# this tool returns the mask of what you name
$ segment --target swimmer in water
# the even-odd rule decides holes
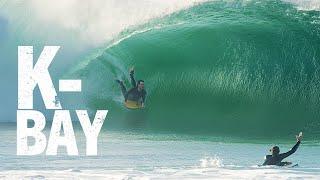
[[[270,149],[271,155],[267,155],[263,164],[264,165],[271,165],[284,166],[292,164],[291,162],[282,162],[282,160],[293,154],[298,148],[301,142],[302,138],[302,132],[299,132],[301,133],[297,136],[296,137],[297,142],[296,143],[291,150],[285,153],[280,153],[280,150],[278,146],[275,146]]]

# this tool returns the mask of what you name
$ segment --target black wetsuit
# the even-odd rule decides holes
[[[140,104],[145,102],[146,92],[144,89],[140,91],[139,92],[138,87],[136,81],[135,81],[133,73],[130,73],[131,85],[132,83],[133,88],[131,88],[128,92],[127,90],[123,83],[120,83],[121,90],[123,95],[125,99],[125,101],[129,100],[137,102],[141,103]]]
[[[285,162],[280,162],[284,159],[292,154],[296,151],[300,144],[300,141],[298,141],[293,147],[291,150],[285,153],[283,153],[275,155],[267,155],[265,159],[265,163],[264,161],[263,165],[274,165],[283,166],[288,164],[292,164],[291,163]]]

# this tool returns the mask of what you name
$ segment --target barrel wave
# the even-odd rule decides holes
[[[320,13],[316,10],[300,10],[293,4],[280,1],[264,1],[212,1],[203,3],[159,19],[155,19],[146,24],[130,29],[122,33],[113,45],[108,45],[88,59],[84,59],[73,69],[66,76],[78,77],[82,79],[85,92],[84,104],[91,109],[109,109],[109,114],[105,126],[117,128],[138,128],[151,131],[169,131],[187,133],[207,133],[212,134],[219,133],[240,135],[273,136],[288,135],[301,130],[308,133],[312,139],[320,132],[320,90]],[[119,88],[114,80],[118,78],[124,79],[126,84],[129,88],[128,70],[131,66],[135,66],[137,79],[145,80],[147,94],[146,109],[137,111],[128,110],[123,105],[123,98]]]

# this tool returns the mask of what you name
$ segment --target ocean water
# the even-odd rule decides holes
[[[285,2],[276,0],[256,1],[213,1],[205,2],[160,18],[154,19],[143,25],[138,25],[120,33],[117,38],[91,55],[78,60],[64,75],[65,78],[82,78],[84,92],[79,96],[62,96],[61,100],[67,107],[78,108],[84,106],[93,110],[100,109],[110,109],[108,127],[123,127],[125,123],[135,118],[140,120],[146,130],[155,131],[160,130],[187,133],[198,133],[209,134],[215,132],[238,136],[252,134],[262,137],[269,137],[286,136],[301,131],[310,134],[309,138],[315,139],[319,136],[320,80],[320,25],[319,21],[320,12],[313,8],[309,10],[302,10],[298,8],[299,2]],[[133,65],[136,70],[136,78],[145,80],[145,84],[147,91],[146,109],[142,112],[128,112],[123,106],[123,98],[115,79],[122,79],[129,88],[129,80],[128,71]]]
[[[15,8],[17,1],[0,1],[1,16],[8,17],[10,27],[7,31],[15,34],[7,38],[8,44],[26,43],[41,47],[48,42],[65,45],[69,49],[78,50],[76,44],[86,42],[81,48],[90,47],[89,54],[75,56],[72,62],[62,63],[52,70],[53,74],[60,75],[64,78],[81,79],[83,92],[76,94],[59,94],[59,98],[65,109],[89,109],[91,115],[98,109],[109,109],[108,115],[99,138],[98,156],[89,157],[85,156],[85,139],[80,126],[75,126],[78,146],[81,156],[65,156],[65,149],[61,148],[58,156],[16,156],[16,123],[0,123],[0,179],[192,179],[320,179],[320,110],[320,4],[318,0],[243,0],[209,1],[174,1],[175,6],[171,6],[169,2],[153,1],[159,4],[159,8],[150,9],[152,3],[112,4],[111,8],[97,0],[92,7],[88,2],[88,13],[82,16],[82,11],[71,11],[69,16],[64,15],[72,4],[61,4],[64,8],[54,6],[60,15],[55,16],[40,16],[32,21],[21,17],[26,6],[28,12],[34,16],[41,14],[51,3],[38,4],[33,0],[30,6],[19,5],[20,15]],[[122,79],[129,88],[128,68],[135,66],[137,79],[144,79],[147,92],[146,109],[138,111],[131,111],[123,107],[123,98],[115,79]],[[279,145],[282,152],[290,149],[295,143],[294,136],[301,131],[305,134],[303,142],[297,152],[286,160],[300,164],[293,168],[267,166],[263,167],[258,166],[273,145]],[[35,109],[41,109],[49,121],[53,111],[43,110],[42,100],[35,99]],[[128,10],[127,16],[119,11],[111,12],[117,7]],[[35,28],[47,21],[43,31],[38,33]],[[97,13],[105,7],[112,14]],[[149,9],[148,14],[139,14],[145,9]],[[113,17],[119,17],[117,23],[112,21]],[[5,120],[15,122],[13,117]],[[59,66],[67,65],[62,71]],[[59,77],[52,77],[55,83]]]
[[[66,156],[66,150],[62,147],[58,148],[59,156],[47,156],[43,155],[33,156],[16,156],[16,141],[15,139],[16,129],[14,124],[2,124],[0,134],[3,140],[0,145],[1,149],[0,160],[0,179],[109,179],[229,179],[320,179],[320,163],[318,158],[320,149],[319,142],[303,141],[300,147],[295,154],[285,160],[300,164],[298,167],[291,168],[267,166],[263,167],[257,166],[262,163],[264,155],[268,153],[268,149],[275,144],[279,145],[282,151],[289,150],[295,142],[294,136],[289,140],[277,139],[273,140],[245,139],[240,138],[196,135],[186,135],[178,134],[141,132],[140,130],[121,131],[109,130],[103,132],[99,135],[98,152],[98,156],[85,156],[85,138],[81,128],[76,128],[75,133],[80,156]],[[48,129],[45,131],[48,136]]]

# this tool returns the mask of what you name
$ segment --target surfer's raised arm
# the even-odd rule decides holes
[[[267,155],[263,164],[264,165],[274,165],[283,166],[291,164],[291,162],[282,162],[282,160],[294,153],[298,148],[302,139],[302,132],[300,132],[300,133],[297,137],[296,135],[297,142],[289,152],[279,154],[280,152],[280,148],[277,146],[275,146],[270,149],[271,155]]]
[[[301,133],[297,136],[296,137],[297,141],[296,143],[292,148],[292,149],[285,153],[280,154],[279,156],[283,159],[289,156],[294,153],[295,153],[299,146],[301,142],[302,138],[302,133]]]
[[[136,87],[137,85],[136,81],[134,77],[134,72],[135,72],[133,67],[132,67],[129,72],[130,74],[131,83],[133,87]]]

